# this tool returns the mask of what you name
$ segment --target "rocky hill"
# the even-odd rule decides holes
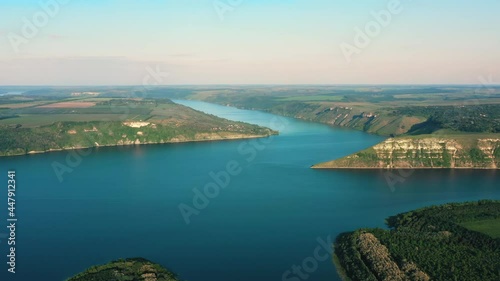
[[[81,273],[67,280],[68,281],[120,281],[124,280],[131,281],[178,281],[174,273],[171,272],[159,265],[142,258],[134,258],[122,260],[114,261],[104,265],[96,266],[92,267]]]
[[[467,135],[461,135],[442,137],[430,135],[424,135],[416,137],[405,137],[391,138],[366,150],[335,160],[319,164],[313,166],[313,168],[389,168],[469,168],[498,169],[500,166],[500,134],[492,134],[490,135],[479,135],[475,136]]]
[[[500,254],[499,225],[500,201],[481,200],[477,202],[455,203],[429,207],[400,214],[387,218],[386,223],[390,229],[374,228],[357,230],[340,234],[336,239],[334,261],[342,280],[389,281],[465,280],[500,280]]]

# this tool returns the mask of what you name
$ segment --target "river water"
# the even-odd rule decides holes
[[[391,215],[420,207],[448,202],[488,199],[500,199],[500,179],[496,171],[419,170],[412,173],[396,173],[390,177],[383,171],[334,171],[309,169],[311,165],[347,155],[380,142],[384,138],[354,131],[251,111],[193,101],[175,101],[196,109],[225,118],[257,124],[280,130],[280,135],[263,139],[102,148],[91,150],[76,158],[70,151],[4,158],[0,158],[0,172],[5,183],[0,195],[2,223],[7,225],[7,169],[16,169],[17,185],[16,274],[7,274],[7,254],[6,227],[0,228],[0,241],[1,280],[63,280],[91,266],[126,257],[143,257],[163,265],[180,275],[180,279],[192,281],[300,280],[325,281],[340,280],[329,256],[330,242],[339,233],[362,227],[384,227],[384,219]],[[53,166],[60,164],[72,169],[58,178]]]

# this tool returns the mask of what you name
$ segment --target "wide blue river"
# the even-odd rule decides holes
[[[356,131],[335,128],[254,111],[250,111],[193,101],[175,101],[199,110],[229,119],[254,123],[280,130],[280,135],[264,139],[102,148],[79,154],[60,152],[0,159],[1,187],[0,204],[0,280],[36,280],[61,281],[91,266],[126,257],[143,257],[163,265],[180,275],[180,279],[192,281],[247,281],[300,280],[323,281],[340,280],[331,261],[331,242],[337,234],[361,227],[384,227],[384,219],[391,215],[420,207],[447,202],[487,199],[500,199],[500,178],[496,171],[468,171],[436,170],[395,173],[389,176],[383,171],[335,171],[310,169],[310,165],[346,155],[380,142],[383,138]],[[17,179],[16,274],[7,273],[7,169],[15,169]],[[53,167],[67,167],[59,177]]]

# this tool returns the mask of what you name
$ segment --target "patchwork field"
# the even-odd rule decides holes
[[[0,119],[0,125],[20,125],[26,128],[33,128],[52,124],[55,122],[77,122],[100,121],[121,121],[121,118],[119,114],[49,114],[27,114],[21,115],[15,118]]]
[[[96,105],[96,103],[95,102],[75,101],[71,101],[66,102],[63,102],[48,104],[40,106],[38,107],[41,108],[86,108],[91,107]]]

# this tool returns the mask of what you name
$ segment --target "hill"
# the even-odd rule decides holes
[[[178,281],[177,277],[171,272],[159,265],[142,258],[133,258],[131,259],[118,260],[99,266],[94,266],[79,274],[71,278],[67,279],[67,281]]]
[[[452,204],[430,207],[397,215],[386,219],[391,230],[377,229],[362,229],[339,235],[336,240],[334,261],[343,280],[362,280],[366,281],[389,280],[447,280],[479,280],[483,281],[494,280],[500,280],[500,240],[489,234],[494,230],[496,234],[500,229],[498,221],[500,217],[500,201],[481,201],[468,203]],[[472,225],[485,220],[496,221],[487,231],[478,231]]]
[[[37,98],[37,102],[20,102],[4,105],[9,109],[0,111],[0,156],[6,156],[45,152],[57,150],[77,149],[102,146],[135,145],[194,141],[206,141],[265,137],[278,133],[267,128],[240,122],[236,122],[203,113],[181,105],[176,104],[166,99],[87,98],[82,99],[45,97]]]
[[[500,134],[455,134],[449,135],[442,135],[438,134],[400,137],[388,139],[379,144],[367,149],[342,158],[327,162],[314,165],[313,168],[334,169],[348,169],[352,168],[367,169],[386,169],[403,168],[407,169],[424,168],[466,168],[489,169],[496,169],[500,168]]]

